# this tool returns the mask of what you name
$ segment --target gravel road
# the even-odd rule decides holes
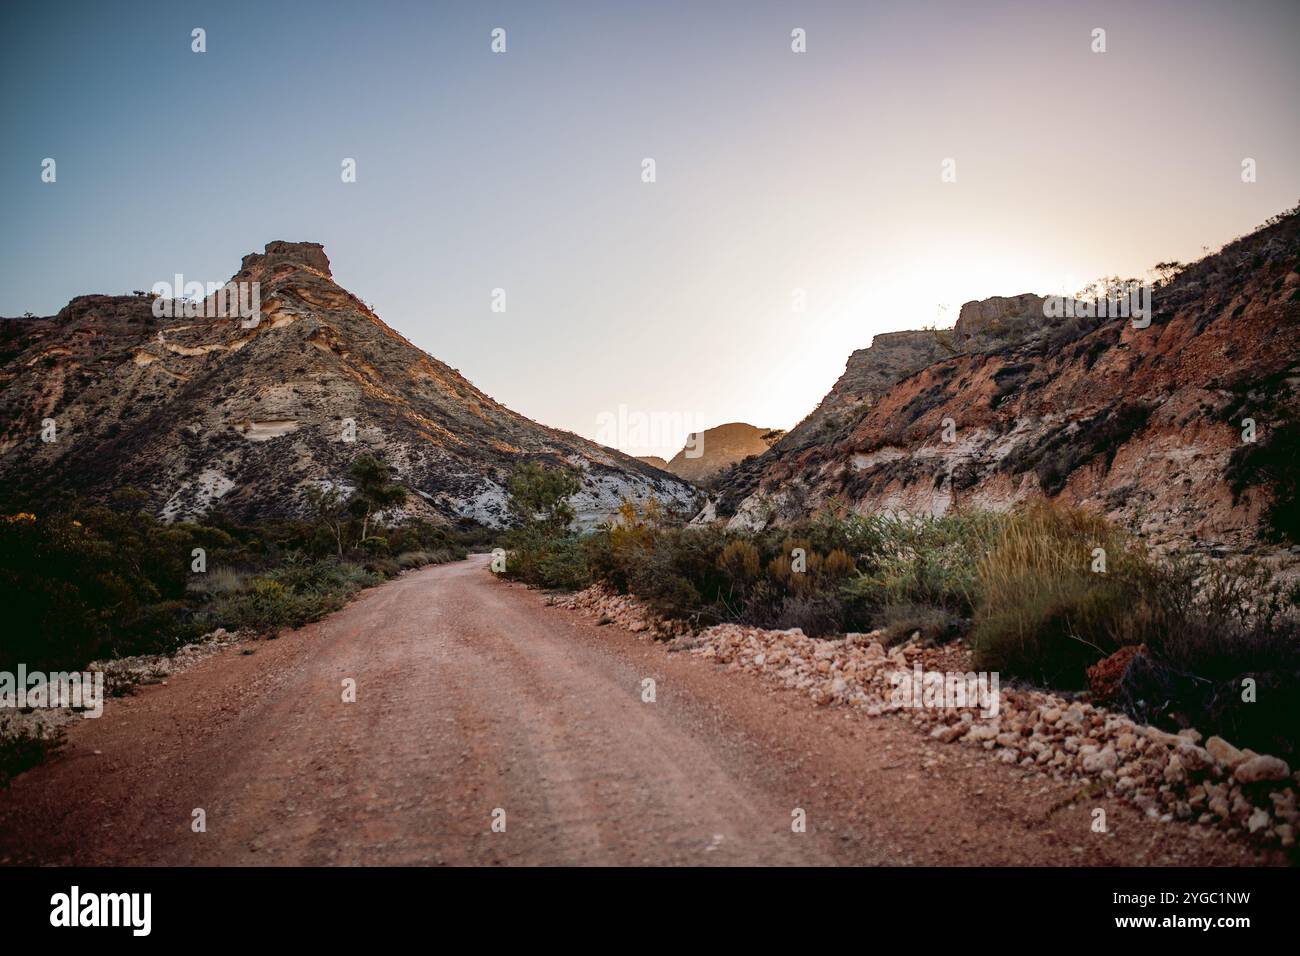
[[[422,570],[366,591],[346,608],[311,626],[215,655],[168,681],[107,705],[103,719],[76,722],[64,752],[0,792],[0,863],[273,865],[362,864],[1044,864],[1244,864],[1257,859],[1243,844],[1176,824],[1153,823],[1118,801],[1083,797],[1066,785],[1035,783],[980,751],[934,743],[905,722],[829,708],[612,626],[600,626],[579,612],[547,606],[544,595],[494,578],[480,557]],[[1091,832],[1091,810],[1106,808],[1109,833]],[[642,701],[644,679],[655,680],[655,702]],[[356,681],[356,702],[343,701],[344,680]],[[205,811],[206,833],[192,828],[196,808]],[[791,830],[796,809],[806,817],[806,833]],[[497,810],[504,811],[505,832],[492,830]]]

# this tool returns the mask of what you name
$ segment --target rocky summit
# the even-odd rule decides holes
[[[243,311],[223,309],[220,294],[175,301],[151,294],[79,296],[53,317],[0,320],[0,475],[9,505],[38,507],[62,492],[100,501],[124,485],[144,490],[149,510],[167,519],[185,519],[217,507],[243,520],[301,514],[307,487],[324,483],[347,489],[348,465],[363,452],[388,462],[411,492],[404,510],[435,520],[471,519],[495,527],[507,521],[505,482],[520,462],[566,463],[582,471],[583,491],[573,500],[580,521],[588,525],[614,513],[624,496],[641,501],[653,494],[672,508],[692,509],[698,493],[689,482],[567,432],[541,426],[490,399],[456,371],[419,349],[382,321],[366,304],[334,281],[324,248],[316,243],[275,241],[245,259],[226,290],[257,290],[257,315],[247,314],[248,296],[228,295]]]
[[[716,494],[702,516],[749,527],[786,522],[825,508],[939,514],[964,506],[1002,511],[1035,496],[1059,499],[1103,514],[1152,539],[1212,550],[1248,548],[1261,541],[1297,541],[1297,457],[1300,449],[1300,216],[1294,210],[1150,288],[1150,317],[1084,315],[1030,294],[966,303],[954,329],[884,333],[850,357],[844,374],[816,409],[770,450],[731,469],[715,481]]]

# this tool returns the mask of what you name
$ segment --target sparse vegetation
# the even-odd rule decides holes
[[[34,669],[80,668],[92,660],[171,651],[216,628],[250,628],[262,632],[305,623],[342,606],[356,591],[400,570],[464,557],[466,551],[460,533],[419,520],[392,527],[376,525],[374,510],[338,508],[333,525],[289,520],[246,526],[215,513],[202,521],[166,524],[139,510],[143,495],[127,487],[114,496],[114,506],[67,504],[48,514],[19,513],[0,518],[0,599],[11,615],[0,641],[0,669],[13,669],[19,661]]]
[[[1042,502],[1012,514],[973,512],[931,517],[830,515],[777,529],[742,531],[675,523],[652,501],[641,510],[626,501],[617,520],[584,535],[566,533],[518,540],[507,561],[510,575],[542,587],[578,589],[597,581],[635,595],[657,614],[700,628],[723,622],[781,629],[795,627],[819,638],[875,629],[887,645],[919,634],[924,641],[967,640],[976,670],[989,670],[1039,686],[1072,690],[1087,688],[1087,668],[1126,645],[1143,648],[1126,674],[1122,705],[1138,718],[1176,728],[1191,725],[1286,754],[1300,735],[1300,708],[1282,693],[1246,714],[1232,692],[1246,675],[1269,687],[1293,686],[1300,677],[1300,627],[1294,593],[1285,593],[1260,564],[1148,555],[1145,547],[1095,514]]]
[[[1003,460],[999,468],[1013,474],[1034,470],[1044,494],[1055,496],[1064,488],[1072,474],[1081,467],[1099,458],[1109,467],[1121,447],[1145,427],[1152,411],[1151,406],[1135,403],[1127,403],[1107,410],[1092,417],[1060,426],[1044,440],[1027,449],[1017,448]]]

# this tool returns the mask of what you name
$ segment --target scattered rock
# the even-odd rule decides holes
[[[1251,758],[1237,766],[1235,770],[1235,778],[1242,783],[1254,783],[1270,781],[1284,781],[1290,776],[1290,770],[1286,762],[1276,757],[1264,755]]]
[[[1002,688],[998,716],[983,718],[976,701],[957,709],[897,699],[897,672],[967,673],[970,669],[969,651],[958,643],[934,645],[915,642],[886,649],[873,633],[851,635],[840,641],[812,639],[798,629],[779,631],[725,623],[693,635],[680,623],[659,621],[634,598],[596,587],[564,599],[565,605],[608,617],[633,632],[669,640],[669,650],[684,649],[731,669],[749,672],[808,696],[816,705],[854,708],[868,718],[892,713],[911,721],[933,741],[979,747],[1009,766],[1020,766],[1027,775],[1047,775],[1059,781],[1075,780],[1132,802],[1151,820],[1214,822],[1293,846],[1300,819],[1289,765],[1277,758],[1235,748],[1221,737],[1210,737],[1201,747],[1201,735],[1190,727],[1175,734],[1137,723],[1123,714],[1042,691]],[[1236,772],[1223,780],[1224,769]]]
[[[1118,697],[1122,677],[1134,657],[1145,651],[1145,645],[1130,645],[1121,648],[1087,669],[1087,674],[1090,693],[1093,700],[1099,703],[1110,703]]]
[[[1206,749],[1219,765],[1232,769],[1247,759],[1246,755],[1220,736],[1212,736],[1206,742]]]

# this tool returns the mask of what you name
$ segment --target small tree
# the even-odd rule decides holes
[[[338,555],[341,559],[343,552],[343,527],[345,522],[342,496],[337,488],[320,485],[307,487],[305,494],[311,516],[316,523],[325,527],[335,540]]]
[[[567,499],[581,490],[582,484],[579,474],[570,467],[548,468],[538,463],[526,463],[515,471],[508,483],[509,496],[507,505],[510,513],[520,520],[525,532],[539,534],[545,537],[556,537],[565,533],[577,514]]]
[[[362,520],[359,542],[367,539],[370,519],[379,512],[402,504],[406,499],[406,488],[390,480],[390,468],[386,463],[368,454],[363,454],[354,460],[348,473],[357,486],[348,503],[348,512]]]

